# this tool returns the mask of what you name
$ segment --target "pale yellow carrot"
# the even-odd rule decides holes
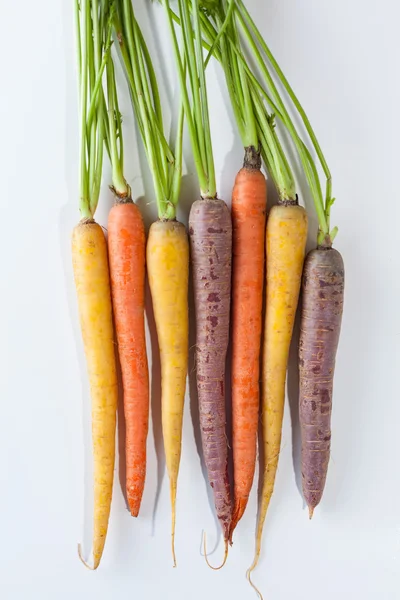
[[[93,566],[88,568],[96,569],[100,563],[106,539],[111,504],[114,470],[117,397],[117,383],[110,286],[106,243],[102,227],[90,220],[79,224],[73,229],[72,244],[72,255],[81,327],[87,364],[92,403],[92,429],[94,472],[94,515],[93,538]]]
[[[284,409],[286,374],[290,346],[300,290],[307,235],[307,216],[305,210],[295,203],[283,203],[272,208],[268,218],[266,234],[266,306],[262,374],[262,423],[264,458],[264,470],[262,496],[257,528],[256,550],[253,563],[248,572],[248,578],[259,560],[263,527],[273,490],[280,452],[282,425]]]
[[[174,220],[158,221],[151,225],[147,246],[147,265],[160,353],[162,385],[162,425],[167,469],[170,481],[170,489],[172,513],[172,549],[174,566],[176,562],[174,545],[177,483],[181,453],[183,411],[188,365],[188,286],[189,252],[188,239],[184,225]]]

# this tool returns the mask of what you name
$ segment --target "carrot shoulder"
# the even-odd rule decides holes
[[[146,472],[146,447],[149,417],[149,380],[146,347],[144,314],[145,294],[145,234],[143,220],[139,209],[131,200],[116,203],[109,213],[108,226],[108,242],[112,296],[118,349],[122,375],[124,409],[126,428],[125,450],[126,456],[126,490],[128,502],[132,516],[138,515],[144,488]]]
[[[259,370],[262,323],[263,288],[266,205],[267,189],[265,176],[260,172],[259,159],[254,167],[247,162],[237,175],[232,196],[233,249],[232,296],[232,430],[234,481],[234,504],[230,536],[232,542],[232,534],[246,508],[254,477],[256,457],[259,405]]]
[[[73,230],[72,243],[72,254],[80,320],[88,371],[92,402],[92,427],[94,474],[94,519],[93,542],[93,569],[97,568],[100,562],[106,540],[112,495],[115,454],[115,441],[117,394],[117,384],[111,300],[107,253],[106,241],[101,227],[93,221],[79,223]]]

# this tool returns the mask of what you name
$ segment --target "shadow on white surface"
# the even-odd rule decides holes
[[[151,392],[151,410],[154,447],[156,456],[157,465],[156,488],[152,516],[152,536],[155,536],[155,526],[157,513],[166,467],[165,455],[163,442],[162,425],[161,390],[161,370],[159,348],[150,290],[147,278],[146,279],[146,314],[151,342],[151,366],[150,370]]]
[[[301,435],[299,417],[299,381],[298,358],[298,349],[300,330],[300,322],[301,300],[300,300],[295,322],[289,355],[287,378],[287,393],[290,412],[292,439],[292,459],[296,485],[299,493],[302,499],[302,507],[303,509],[307,506],[303,498],[302,487],[301,462]]]

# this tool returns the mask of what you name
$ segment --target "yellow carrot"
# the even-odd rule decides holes
[[[305,210],[293,202],[275,206],[271,209],[266,229],[266,307],[263,356],[262,381],[262,422],[264,457],[264,473],[261,503],[257,529],[256,551],[254,561],[248,572],[248,577],[256,566],[260,555],[262,531],[274,485],[280,451],[285,392],[286,373],[291,340],[299,296],[307,235],[307,218]]]
[[[172,516],[172,551],[175,567],[176,563],[174,546],[177,481],[181,454],[182,424],[188,362],[188,284],[189,252],[188,239],[184,225],[176,221],[157,221],[151,225],[147,246],[147,266],[160,352],[162,387],[162,424],[167,470],[169,475]]]
[[[94,475],[94,516],[93,541],[93,569],[97,568],[100,562],[104,547],[108,526],[112,494],[115,452],[115,440],[117,397],[117,383],[110,286],[106,242],[102,228],[92,220],[79,223],[73,230],[72,243],[73,264],[81,327],[88,370],[92,402],[92,424]]]

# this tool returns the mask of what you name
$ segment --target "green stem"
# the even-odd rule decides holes
[[[113,6],[114,0],[82,0],[76,1],[75,15],[76,29],[79,35],[78,42],[78,63],[80,95],[80,209],[81,219],[92,219],[96,210],[100,193],[104,148],[104,143],[108,148],[108,129],[105,124],[104,115],[104,96],[101,84],[106,58],[109,54],[109,49],[111,37],[111,22],[106,23],[106,11]]]
[[[178,74],[183,104],[191,142],[193,156],[201,190],[207,188],[207,180],[202,163],[196,128],[193,119],[186,83],[186,79],[180,54],[180,52],[175,29],[173,22],[173,12],[170,8],[169,0],[164,0],[164,6],[166,10],[167,19],[171,35],[172,43]]]
[[[209,50],[206,60],[204,64],[204,68],[206,68],[215,50],[218,46],[218,44],[224,33],[230,23],[233,13],[235,6],[235,0],[231,0],[228,10],[225,17],[224,21],[220,27],[218,33]]]
[[[78,80],[80,85],[82,68],[81,43],[80,18],[80,0],[75,0],[74,7],[75,34],[76,52],[77,66]],[[79,93],[80,96],[80,90]]]
[[[207,190],[201,190],[203,196],[204,192],[207,197],[215,198],[217,192],[216,187],[215,168],[214,163],[209,116],[207,89],[206,83],[203,53],[201,32],[199,16],[199,0],[193,0],[194,10],[193,18],[194,22],[195,42],[195,48],[199,80],[202,109],[202,126],[206,150],[208,185]]]
[[[103,163],[103,152],[104,144],[103,144],[105,132],[104,129],[105,129],[104,118],[102,118],[99,123],[97,144],[98,148],[96,166],[94,174],[93,187],[90,205],[90,209],[93,216],[96,211],[98,203],[100,192],[101,182]]]
[[[92,218],[89,206],[89,193],[87,172],[86,151],[87,142],[86,133],[86,111],[87,103],[88,81],[87,54],[87,27],[89,0],[81,0],[80,8],[82,20],[80,44],[81,70],[80,93],[80,123],[81,127],[80,138],[80,211],[82,219],[88,219]]]
[[[157,81],[153,65],[151,59],[149,51],[142,33],[140,27],[135,19],[137,33],[139,37],[140,42],[140,46],[142,50],[150,83],[152,93],[154,108],[157,118],[157,122],[162,132],[164,131],[163,124],[163,118],[160,97],[158,89]]]
[[[192,26],[190,19],[190,14],[188,9],[187,0],[178,0],[182,25],[181,29],[184,48],[184,56],[186,57],[189,77],[191,88],[193,108],[194,122],[202,164],[203,171],[207,174],[207,161],[205,140],[202,134],[202,110],[200,84],[198,74],[198,68],[196,62],[196,55],[193,37]]]
[[[182,103],[181,105],[178,120],[178,124],[176,142],[175,148],[176,160],[174,167],[172,182],[169,197],[172,203],[176,208],[178,201],[181,187],[182,175],[182,156],[183,134],[184,112],[184,108]]]
[[[94,11],[93,4],[93,0],[89,1],[89,16],[87,22],[87,45],[89,94],[89,103],[94,88],[96,77],[94,59],[94,37],[95,19],[97,22],[98,16]],[[89,134],[87,138],[88,144],[87,150],[88,154],[89,200],[91,204],[97,153],[96,143],[97,137],[97,129],[98,121],[95,117],[89,129],[88,126]]]
[[[272,174],[280,197],[284,196],[286,187],[286,183],[282,175],[282,171],[280,167],[280,158],[278,148],[276,147],[275,140],[272,134],[262,103],[255,98],[254,106],[259,126],[259,135],[263,141],[262,142],[262,146],[266,152],[267,148],[270,155],[269,161],[270,165],[269,169]]]
[[[159,172],[156,157],[149,121],[144,100],[144,94],[139,69],[137,53],[138,50],[134,43],[133,30],[131,18],[131,7],[130,0],[123,0],[124,19],[126,24],[126,30],[127,40],[134,79],[134,87],[130,90],[136,97],[137,105],[143,125],[144,133],[144,143],[150,168],[153,175],[153,179],[156,195],[159,214],[163,214],[165,202],[165,197],[160,180]]]
[[[97,138],[98,122],[97,118],[94,118],[92,124],[90,132],[89,141],[89,157],[88,162],[89,170],[88,168],[89,188],[89,200],[90,206],[92,203],[92,192],[94,187],[94,183],[95,171],[97,159],[97,143],[96,145]]]
[[[117,137],[120,136],[120,140],[122,139],[121,132],[119,128],[119,123],[116,117],[118,110],[115,104],[116,94],[116,88],[114,68],[111,57],[110,57],[107,64],[107,90],[108,112],[108,121],[110,137],[109,139],[111,164],[112,168],[112,183],[117,195],[122,197],[127,195],[130,192],[123,174],[123,167],[118,150]]]
[[[122,116],[119,107],[118,97],[117,90],[117,86],[115,85],[113,90],[114,94],[114,98],[115,114],[117,133],[119,154],[119,163],[121,166],[121,170],[123,174],[124,171],[124,144],[122,126]],[[115,73],[114,75],[114,82],[115,80]]]
[[[277,150],[279,154],[279,161],[280,167],[282,174],[282,179],[284,183],[284,193],[281,195],[286,199],[295,200],[296,196],[296,188],[293,173],[290,165],[285,154],[281,143],[275,129],[271,127],[271,133],[275,143]]]
[[[127,44],[127,40],[126,27],[124,27],[120,19],[119,12],[114,17],[113,23],[121,54],[125,70],[126,75],[131,93],[132,102],[136,119],[143,142],[143,144],[145,139],[144,128],[136,95],[134,92],[136,86],[134,78],[130,54]]]
[[[109,57],[111,53],[111,48],[112,44],[111,37],[111,29],[110,27],[109,32],[110,39],[107,40],[107,43],[99,69],[97,75],[91,98],[87,119],[88,129],[90,129],[95,112],[96,114],[99,92],[99,90],[102,90],[102,80],[105,68]],[[99,101],[104,103],[104,97]]]
[[[232,61],[238,63],[237,66],[239,72],[240,82],[240,88],[243,94],[243,112],[247,135],[246,134],[245,147],[250,146],[258,147],[259,143],[256,126],[253,103],[250,93],[248,82],[242,62],[237,62],[237,55],[234,57],[232,52]],[[232,25],[233,40],[235,42],[235,47],[239,47],[239,40],[235,21]],[[235,0],[232,0],[232,5],[234,5]],[[231,50],[231,45],[229,45],[229,46]]]
[[[157,144],[156,140],[161,138],[164,136],[158,131],[157,124],[157,116],[153,109],[151,100],[150,89],[148,84],[144,61],[140,43],[140,39],[137,33],[138,26],[132,10],[132,16],[134,43],[137,50],[137,58],[139,69],[139,74],[142,85],[143,93],[143,98],[148,114],[149,130],[151,138],[154,142],[154,151],[156,164],[159,165],[159,171],[160,184],[163,190],[164,200],[167,196],[168,192],[168,162],[162,147],[161,144]]]
[[[161,105],[156,78],[150,55],[138,23],[132,11],[132,21],[134,25],[134,30],[135,44],[139,50],[138,54],[141,78],[146,97],[146,101],[150,116],[150,121],[155,130],[155,134],[161,143],[163,153],[161,158],[164,162],[164,169],[166,174],[168,170],[167,162],[174,163],[174,156],[164,136],[163,121]],[[151,100],[152,96],[153,102]]]
[[[91,0],[92,4],[92,8],[93,38],[93,47],[94,69],[97,74],[100,68],[101,60],[101,48],[102,42],[100,34],[100,25],[98,16],[99,12],[98,5],[98,0]],[[101,15],[101,21],[103,18]]]
[[[225,74],[225,78],[232,107],[243,146],[245,147],[247,142],[247,137],[246,126],[241,109],[240,88],[238,85],[234,75],[233,68],[234,61],[229,61],[230,57],[230,50],[227,46],[225,36],[221,40],[221,64]]]

